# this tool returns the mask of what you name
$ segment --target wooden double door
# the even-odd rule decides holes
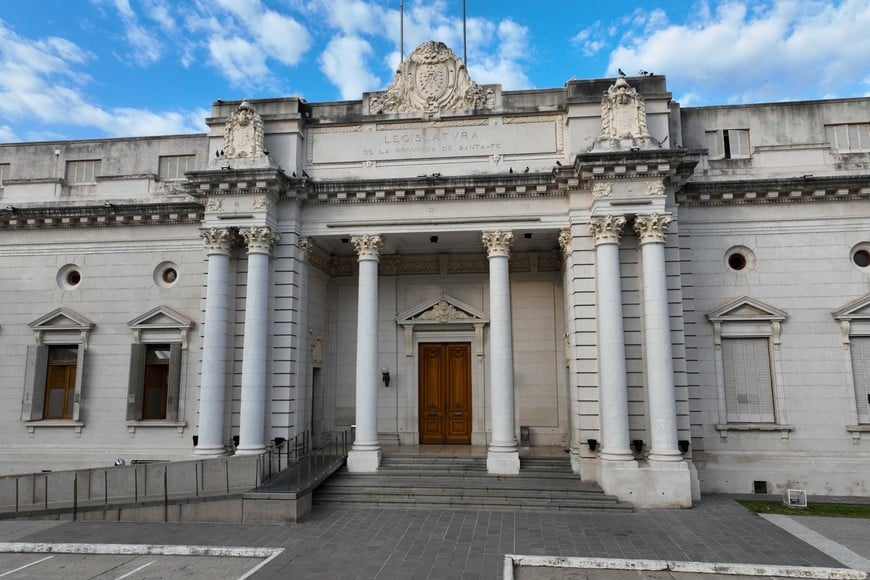
[[[419,343],[419,432],[421,444],[470,444],[472,425],[471,402],[471,343]]]

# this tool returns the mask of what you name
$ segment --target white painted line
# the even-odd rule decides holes
[[[48,556],[41,559],[27,564],[13,570],[10,570],[0,575],[0,578],[14,573],[40,563],[44,561],[49,560],[55,556]]]
[[[847,566],[857,570],[870,571],[870,560],[852,551],[846,547],[799,523],[792,516],[769,514],[762,514],[762,517],[786,531]]]
[[[503,580],[514,580],[514,568],[522,566],[539,567],[568,568],[586,570],[631,570],[687,572],[699,574],[742,575],[748,576],[817,579],[860,580],[870,580],[870,574],[861,571],[838,568],[831,568],[718,563],[620,559],[538,556],[506,555],[504,559]]]
[[[245,580],[251,576],[269,563],[284,551],[283,549],[279,549],[269,557],[261,562],[245,574],[239,577],[238,580]]]
[[[151,561],[123,575],[115,579],[117,580],[121,580],[128,577],[153,564],[156,561]]]

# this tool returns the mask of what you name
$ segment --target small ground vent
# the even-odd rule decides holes
[[[753,493],[758,494],[767,494],[768,490],[767,481],[762,481],[757,480],[753,482]]]
[[[789,507],[796,508],[807,508],[807,496],[805,490],[793,489],[786,489],[783,495],[783,504]]]

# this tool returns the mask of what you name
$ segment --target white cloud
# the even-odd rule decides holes
[[[343,99],[360,99],[363,92],[380,88],[382,84],[381,80],[370,71],[366,64],[366,59],[372,55],[371,45],[363,39],[357,36],[339,36],[332,39],[327,45],[320,58],[321,70],[339,89]]]
[[[185,24],[189,31],[196,34],[206,32],[206,42],[212,63],[231,83],[245,87],[266,84],[277,84],[266,59],[272,59],[284,65],[291,66],[298,64],[312,44],[311,35],[305,27],[292,17],[264,7],[259,0],[213,0],[209,2],[197,2],[196,10],[186,13]],[[182,62],[188,67],[191,60],[191,51],[186,49]]]
[[[77,71],[78,67],[93,57],[69,41],[55,37],[33,40],[19,36],[0,21],[0,69],[5,71],[0,77],[0,118],[10,121],[26,121],[31,136],[39,134],[39,124],[93,127],[111,136],[126,136],[152,134],[203,132],[202,120],[206,113],[200,110],[192,112],[157,112],[144,109],[122,108],[106,109],[89,101],[83,89],[90,80],[89,76]],[[5,124],[0,136],[7,134],[15,138],[15,130]]]
[[[796,98],[817,98],[823,95],[845,91],[861,80],[852,77],[853,70],[866,70],[867,56],[870,52],[870,4],[864,0],[784,0],[770,4],[747,0],[729,0],[708,11],[704,3],[698,16],[684,24],[670,24],[661,11],[634,14],[643,21],[642,32],[624,37],[621,45],[611,53],[608,71],[612,75],[618,66],[629,72],[642,69],[668,74],[670,83],[698,95],[701,101],[715,94],[718,101],[739,102]]]
[[[0,142],[15,142],[20,140],[13,129],[7,125],[0,125]]]

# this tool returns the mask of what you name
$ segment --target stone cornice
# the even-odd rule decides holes
[[[437,174],[404,179],[321,181],[306,181],[294,192],[305,199],[305,204],[327,204],[360,203],[454,200],[471,198],[476,199],[492,199],[561,196],[566,195],[566,187],[555,178],[553,172],[540,173],[509,173],[497,175],[448,177]]]
[[[774,179],[688,182],[676,194],[676,202],[681,205],[737,205],[828,201],[870,199],[870,175],[842,177],[814,177],[809,175],[805,177]]]
[[[687,151],[679,149],[654,149],[625,152],[609,152],[580,154],[575,158],[574,167],[576,174],[583,180],[608,179],[632,179],[669,178],[673,181],[685,180],[690,175],[698,160],[687,157]]]
[[[273,168],[247,169],[232,169],[233,159],[228,159],[223,169],[188,172],[185,184],[185,190],[194,197],[199,198],[218,195],[243,194],[285,193],[305,188],[307,178],[296,178],[287,176],[281,169]]]
[[[138,204],[119,204],[107,203],[97,206],[58,206],[17,208],[12,206],[0,210],[0,229],[32,229],[144,225],[199,224],[203,217],[203,206],[199,203],[184,203]]]

